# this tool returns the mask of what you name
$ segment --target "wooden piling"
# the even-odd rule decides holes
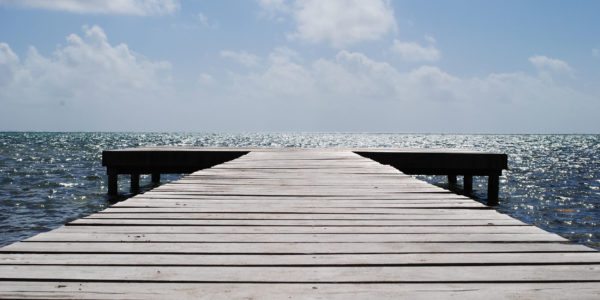
[[[463,193],[466,195],[471,195],[473,191],[473,176],[471,175],[464,175],[463,178]]]
[[[490,206],[497,206],[499,203],[499,175],[497,174],[492,174],[488,176],[488,186],[487,201],[487,205]]]
[[[113,168],[107,168],[107,173],[108,195],[113,196],[119,195],[118,194],[118,172]]]
[[[457,183],[457,175],[453,174],[449,174],[451,175],[447,175],[448,185],[452,188],[456,187]]]
[[[151,176],[151,180],[152,184],[156,185],[160,184],[160,180],[161,176],[160,173],[152,173]]]
[[[130,189],[132,193],[138,193],[140,190],[140,174],[138,173],[131,173],[130,176]]]

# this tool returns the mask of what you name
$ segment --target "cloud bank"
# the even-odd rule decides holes
[[[150,60],[132,50],[125,44],[111,45],[103,29],[97,26],[83,28],[83,36],[72,34],[66,38],[66,45],[58,47],[50,56],[41,55],[34,47],[30,48],[26,56],[22,59],[17,56],[5,42],[0,45],[0,102],[27,103],[37,104],[52,103],[64,104],[121,101],[141,101],[136,99],[147,99],[154,98],[167,92],[164,87],[169,85],[171,64],[167,62]]]
[[[340,50],[332,58],[321,58],[306,62],[294,55],[280,55],[280,47],[261,60],[261,64],[246,73],[235,72],[229,73],[230,78],[221,79],[221,85],[233,87],[227,91],[229,98],[244,99],[249,103],[273,107],[279,106],[296,107],[297,113],[310,120],[311,116],[320,120],[322,126],[339,130],[356,130],[360,128],[394,128],[403,132],[430,130],[434,132],[445,132],[443,122],[454,132],[493,132],[495,128],[502,128],[509,132],[526,132],[535,128],[539,132],[559,132],[561,123],[570,122],[572,127],[583,131],[591,125],[593,112],[600,108],[594,97],[571,86],[569,81],[547,80],[544,74],[519,71],[503,73],[492,73],[483,76],[469,77],[455,75],[436,66],[422,65],[407,69],[401,69],[388,62],[375,59],[362,52]],[[539,60],[535,59],[531,62],[534,67],[550,68],[562,71],[567,70],[557,59]],[[329,116],[330,121],[319,119],[323,116]]]
[[[406,70],[401,70],[389,63],[371,58],[364,53],[341,50],[332,58],[322,58],[306,63],[276,54],[282,50],[278,49],[269,55],[270,59],[266,59],[259,69],[246,74],[235,73],[232,78],[240,94],[254,95],[256,101],[263,99],[288,99],[280,101],[308,101],[305,99],[319,99],[319,101],[334,102],[366,101],[376,103],[376,101],[405,103],[435,104],[452,102],[457,103],[470,103],[470,105],[481,105],[493,103],[508,104],[544,103],[561,102],[566,96],[570,98],[584,96],[565,86],[555,82],[547,82],[541,76],[521,72],[507,73],[493,73],[486,76],[466,78],[453,75],[435,66],[423,65]],[[551,67],[561,71],[566,67],[562,64],[556,64],[557,60],[549,60],[541,63],[543,68]],[[539,61],[535,60],[531,63],[535,66],[541,65]]]

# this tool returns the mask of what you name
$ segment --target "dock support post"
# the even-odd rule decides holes
[[[473,176],[471,175],[464,175],[463,178],[463,188],[464,194],[469,195],[471,195],[473,190]]]
[[[450,187],[452,187],[456,186],[457,182],[457,176],[455,175],[449,175],[447,176],[448,180],[448,183]]]
[[[499,192],[499,175],[495,174],[491,174],[488,178],[488,194],[487,205],[490,206],[497,206],[498,204]]]
[[[118,173],[115,169],[111,168],[107,168],[108,182],[108,195],[110,196],[114,196],[118,195]]]
[[[138,173],[131,173],[130,176],[130,189],[132,193],[138,193],[140,189],[140,185],[139,182],[140,178],[140,174]]]
[[[151,176],[151,180],[152,184],[157,185],[160,183],[160,173],[152,173]]]

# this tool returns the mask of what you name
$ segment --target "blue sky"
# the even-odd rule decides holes
[[[44,0],[0,0],[0,130],[97,131],[214,131],[218,132],[295,131],[483,133],[600,133],[600,22],[598,1],[470,1],[300,0],[214,1],[134,0],[108,1]]]

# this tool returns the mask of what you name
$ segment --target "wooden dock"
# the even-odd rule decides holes
[[[499,213],[483,204],[413,178],[393,168],[350,151],[334,150],[292,150],[248,151],[237,158],[191,174],[61,227],[0,249],[0,298],[156,299],[298,299],[399,299],[600,299],[600,253],[588,247],[572,244],[563,238]]]
[[[492,206],[498,205],[499,185],[499,177],[507,167],[507,154],[469,151],[452,149],[399,149],[395,148],[377,149],[368,149],[337,149],[338,152],[351,152],[376,161],[380,163],[392,166],[406,174],[417,175],[447,175],[450,186],[456,186],[458,174],[463,176],[463,191],[467,196],[473,191],[473,176],[484,176],[488,178],[487,199],[487,205]],[[130,176],[131,191],[136,194],[140,189],[140,174],[152,174],[152,183],[160,183],[160,173],[189,173],[214,166],[235,159],[252,152],[265,152],[280,151],[276,149],[231,148],[167,147],[142,147],[103,151],[102,160],[102,165],[107,167],[108,183],[108,194],[112,196],[118,196],[118,174],[126,174]]]

